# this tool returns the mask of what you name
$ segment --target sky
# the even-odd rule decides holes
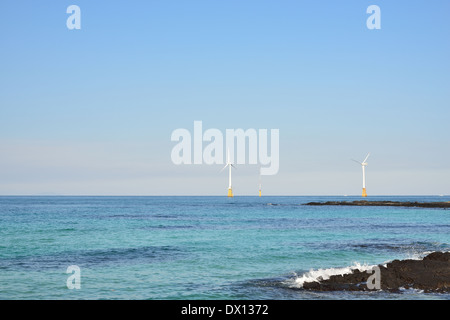
[[[279,129],[280,161],[278,174],[261,177],[263,195],[356,195],[362,192],[362,168],[350,159],[362,160],[370,152],[367,169],[367,191],[369,195],[450,195],[450,4],[448,0],[424,1],[349,0],[345,1],[245,0],[56,1],[6,0],[0,3],[0,195],[227,195],[228,177],[221,164],[175,165],[170,156],[176,142],[170,140],[173,130],[184,128],[193,133],[194,121],[202,121],[203,129],[215,128],[225,133],[226,129]],[[259,165],[241,164],[233,172],[234,195],[257,195],[259,179]],[[70,15],[65,11],[73,3],[81,9],[81,29],[68,30],[66,23]],[[381,11],[381,29],[367,29],[366,22],[370,15],[366,11],[370,5],[378,5]]]

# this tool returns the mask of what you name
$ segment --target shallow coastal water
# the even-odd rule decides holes
[[[400,293],[307,292],[301,289],[302,279],[328,275],[356,266],[368,266],[396,259],[419,258],[432,251],[450,251],[450,210],[442,209],[388,207],[314,207],[301,205],[310,201],[360,200],[360,197],[306,197],[237,197],[230,199],[223,197],[0,197],[0,299],[445,299],[450,299],[449,294],[426,294],[419,291],[405,290]],[[81,271],[81,290],[68,290],[66,283],[69,276],[66,271],[69,265],[78,265]],[[450,201],[450,197],[391,197],[368,197],[372,200],[419,201]]]

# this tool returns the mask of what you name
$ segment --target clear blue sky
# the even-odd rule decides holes
[[[219,165],[175,166],[170,159],[172,131],[178,128],[193,130],[193,120],[202,120],[204,128],[280,129],[280,170],[277,175],[263,178],[263,194],[360,194],[361,170],[350,158],[362,159],[370,151],[367,182],[368,194],[450,194],[450,4],[448,0],[424,1],[325,1],[273,0],[61,1],[5,1],[0,1],[0,194],[91,194],[95,195],[226,194],[227,177]],[[257,194],[257,166],[246,165],[234,172],[235,194]],[[366,28],[367,8],[371,3],[381,7],[381,31]],[[68,30],[66,9],[71,3],[81,7],[81,30]]]

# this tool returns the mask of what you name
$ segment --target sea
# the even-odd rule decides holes
[[[362,269],[397,259],[420,259],[432,251],[450,251],[450,209],[391,207],[311,206],[304,205],[313,201],[360,201],[362,197],[342,196],[237,196],[233,198],[220,196],[0,196],[0,299],[13,300],[109,299],[130,300],[301,300],[341,299],[450,300],[450,294],[426,293],[420,290],[404,289],[397,292],[316,292],[303,289],[303,282],[325,279],[331,275],[345,273],[356,268]],[[450,201],[450,196],[371,196],[366,200],[418,201]]]

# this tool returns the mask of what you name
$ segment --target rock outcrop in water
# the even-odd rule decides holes
[[[395,260],[385,265],[378,265],[379,270],[380,288],[382,290],[395,292],[401,289],[417,289],[426,292],[450,293],[450,252],[433,252],[425,257],[421,260]],[[370,274],[365,271],[356,270],[351,273],[342,275],[333,275],[328,279],[316,282],[305,282],[302,287],[307,290],[324,291],[340,291],[344,290],[351,291],[370,291],[379,289],[369,289],[367,285],[369,279],[374,273]]]
[[[435,208],[450,208],[450,202],[408,202],[386,201],[373,201],[361,200],[359,201],[338,201],[316,202],[311,202],[304,204],[311,206],[382,206],[403,207],[412,207]]]

